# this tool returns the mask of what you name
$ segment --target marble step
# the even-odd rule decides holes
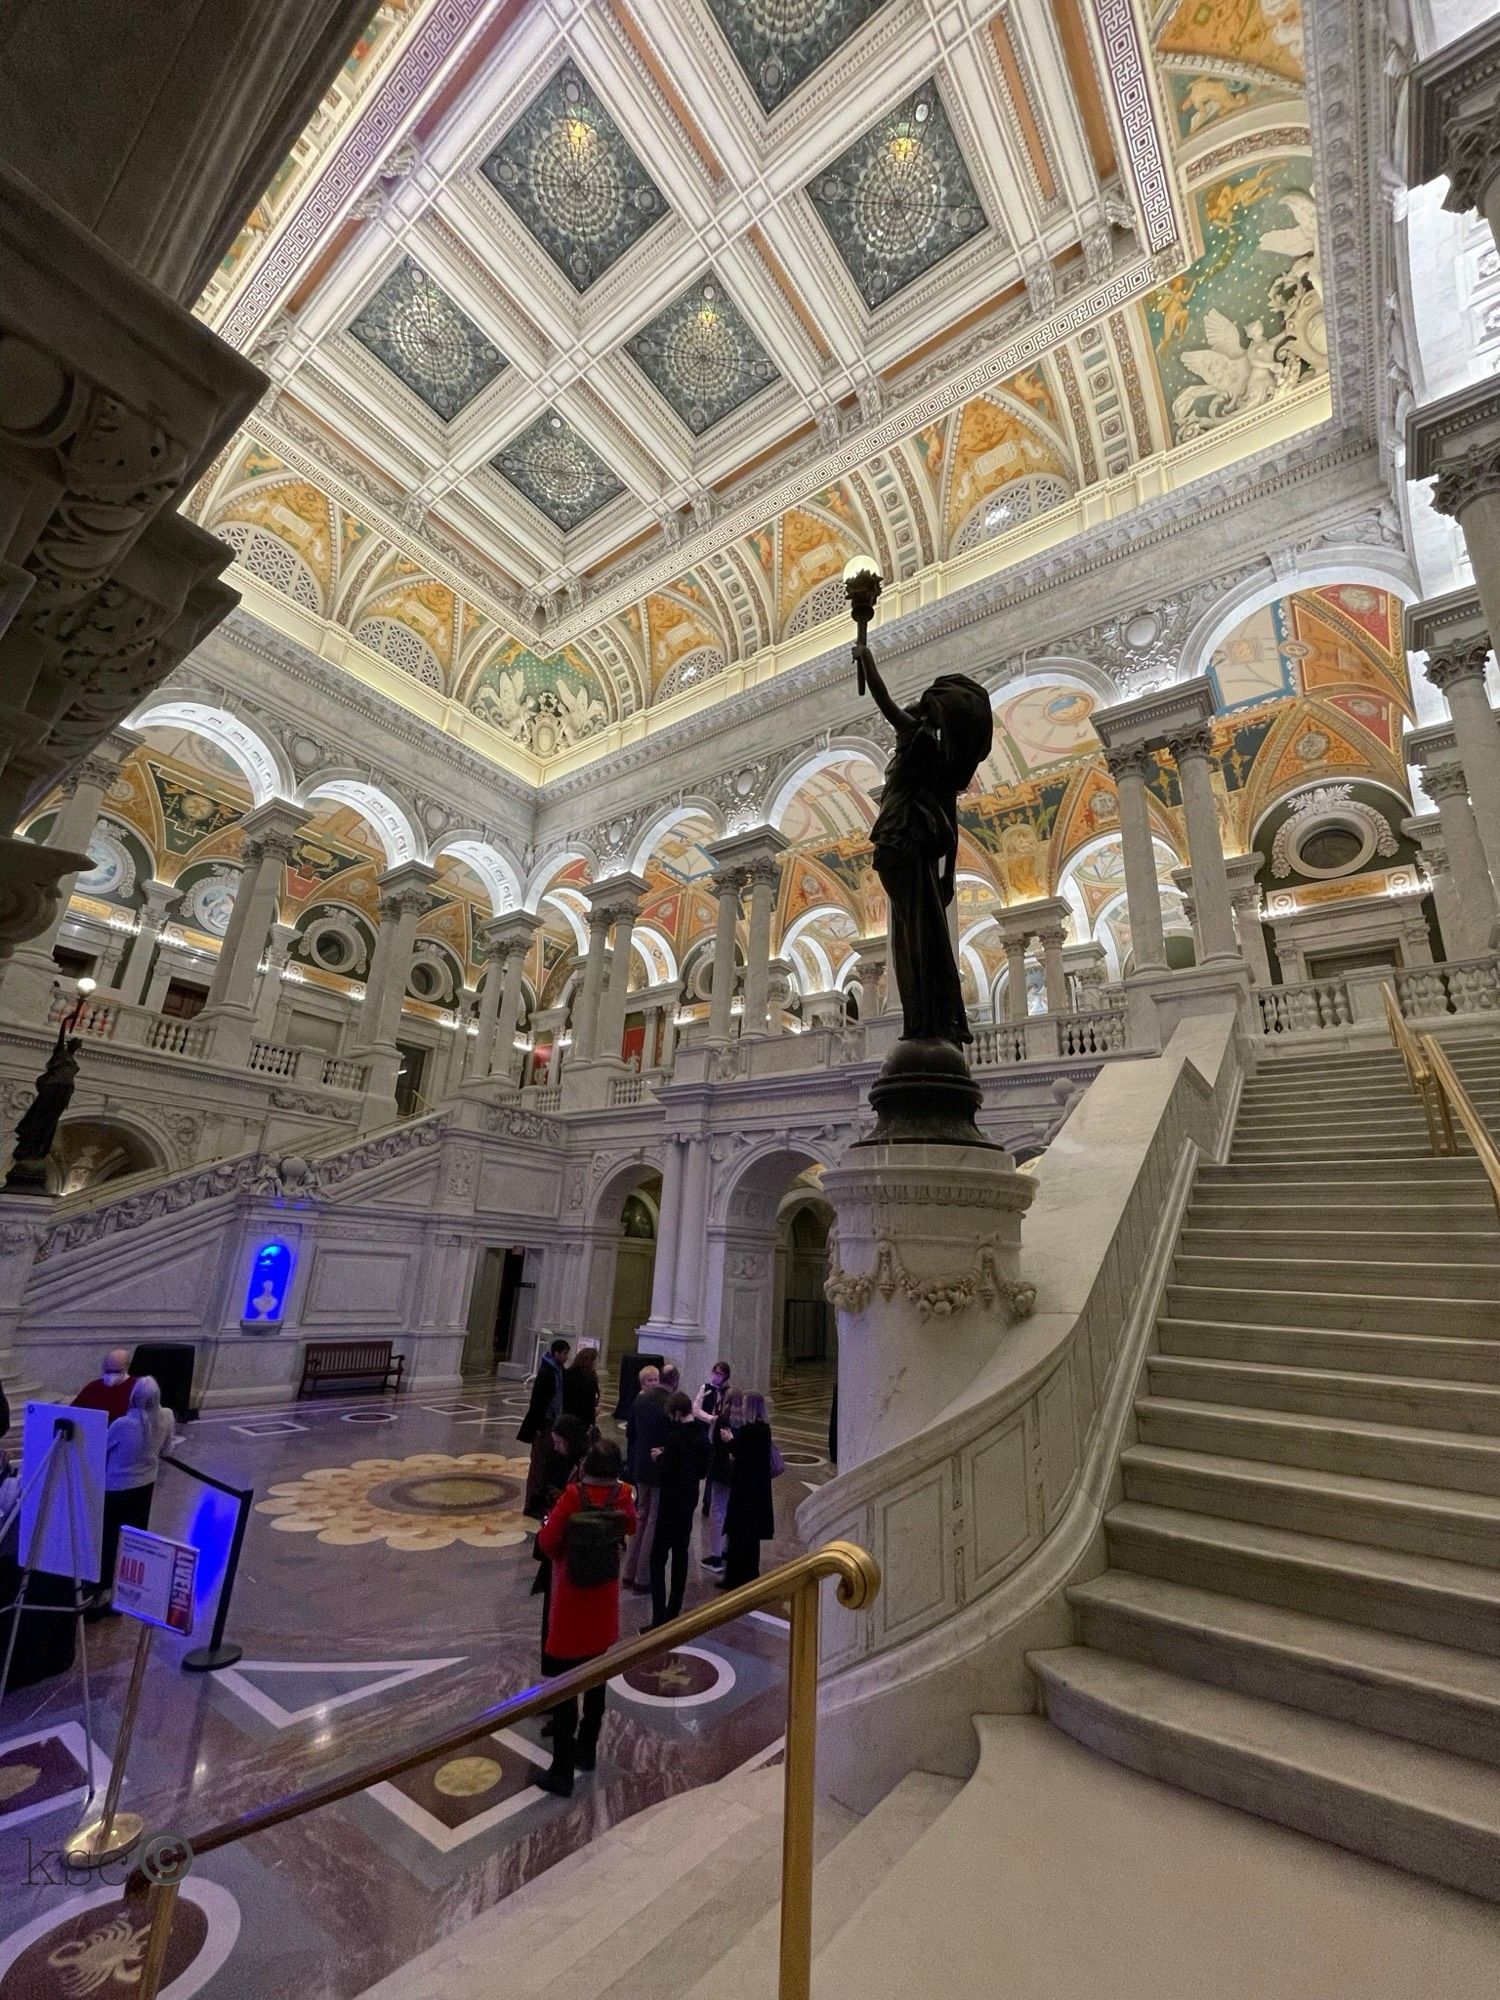
[[[1157,1321],[1157,1342],[1163,1354],[1281,1367],[1326,1369],[1330,1371],[1500,1385],[1500,1339],[1449,1337],[1418,1332],[1402,1334],[1240,1323],[1164,1316]]]
[[[1276,1527],[1475,1566],[1483,1566],[1500,1558],[1500,1498],[1404,1482],[1174,1448],[1132,1445],[1120,1455],[1125,1497],[1134,1502]]]
[[[1500,1574],[1493,1568],[1351,1542],[1325,1535],[1126,1500],[1111,1509],[1105,1520],[1109,1560],[1115,1568],[1492,1656],[1500,1656]]]
[[[1382,1105],[1375,1107],[1340,1106],[1335,1110],[1325,1107],[1296,1109],[1241,1107],[1236,1126],[1236,1136],[1259,1138],[1281,1136],[1293,1138],[1332,1130],[1368,1141],[1388,1136],[1404,1141],[1414,1135],[1425,1140],[1428,1136],[1427,1118],[1419,1106]]]
[[[1271,1185],[1290,1183],[1332,1191],[1338,1187],[1368,1183],[1387,1184],[1391,1189],[1409,1190],[1414,1198],[1427,1199],[1432,1190],[1477,1188],[1486,1194],[1489,1186],[1480,1162],[1470,1154],[1437,1158],[1429,1154],[1397,1158],[1337,1156],[1316,1162],[1304,1153],[1291,1152],[1284,1155],[1200,1166],[1195,1185],[1199,1192],[1245,1183]]]
[[[897,1875],[910,1851],[953,1804],[964,1788],[960,1780],[919,1772],[909,1775],[846,1835],[819,1864],[814,1876],[814,1952],[820,1951],[887,1881]],[[779,1900],[693,1984],[681,1989],[663,1989],[662,2000],[777,2000],[776,1966],[779,1940]],[[641,2000],[633,1990],[628,2000]]]
[[[1254,1361],[1203,1358],[1173,1353],[1148,1356],[1145,1373],[1151,1397],[1200,1404],[1228,1405],[1241,1410],[1275,1410],[1328,1420],[1347,1420],[1500,1438],[1500,1374],[1494,1387],[1470,1380],[1441,1381],[1426,1377],[1344,1372],[1299,1365],[1270,1365]]]
[[[1230,1164],[1250,1163],[1259,1160],[1353,1162],[1377,1160],[1401,1161],[1434,1157],[1424,1131],[1413,1131],[1409,1137],[1368,1138],[1343,1134],[1331,1121],[1320,1130],[1303,1135],[1279,1133],[1263,1137],[1243,1137],[1236,1131],[1229,1153]]]
[[[1289,1244],[1282,1255],[1203,1255],[1179,1250],[1174,1260],[1173,1278],[1183,1285],[1262,1291],[1273,1289],[1408,1299],[1436,1299],[1494,1303],[1500,1324],[1500,1268],[1480,1263],[1465,1265],[1455,1261],[1411,1262],[1390,1258],[1368,1261],[1346,1257],[1338,1259],[1298,1258]]]
[[[1092,1754],[1038,1717],[980,1716],[975,1722],[980,1764],[962,1794],[816,1961],[816,2000],[912,2000],[912,1996],[950,1993],[992,2000],[1355,2000],[1411,2000],[1488,1993],[1500,1978],[1500,1941],[1493,1909],[1470,1898],[1182,1791]]]
[[[1500,1441],[1480,1435],[1411,1426],[1388,1420],[1341,1419],[1304,1411],[1246,1408],[1151,1395],[1137,1398],[1135,1411],[1138,1441],[1143,1446],[1208,1454],[1500,1498]]]
[[[1412,1334],[1429,1331],[1449,1337],[1493,1337],[1500,1326],[1495,1307],[1487,1301],[1468,1299],[1385,1297],[1355,1293],[1311,1292],[1303,1290],[1240,1289],[1183,1284],[1174,1279],[1167,1287],[1166,1308],[1169,1316],[1257,1324]]]
[[[1314,1228],[1285,1223],[1246,1221],[1243,1213],[1228,1225],[1204,1226],[1190,1213],[1178,1240],[1181,1254],[1194,1257],[1290,1258],[1295,1264],[1316,1260],[1322,1269],[1335,1260],[1354,1262],[1360,1268],[1379,1262],[1430,1266],[1443,1261],[1461,1269],[1475,1265],[1500,1265],[1500,1225],[1486,1230],[1403,1229],[1396,1227],[1356,1227],[1352,1216],[1348,1228]],[[1304,1210],[1298,1220],[1303,1223],[1314,1220]],[[1362,1210],[1357,1219],[1362,1226],[1368,1219]]]
[[[1275,1232],[1305,1229],[1312,1223],[1330,1232],[1377,1233],[1394,1235],[1423,1244],[1457,1240],[1470,1247],[1498,1234],[1495,1205],[1485,1189],[1448,1190],[1433,1199],[1424,1191],[1419,1199],[1387,1202],[1384,1189],[1367,1183],[1347,1185],[1335,1191],[1340,1199],[1323,1199],[1316,1208],[1278,1188],[1215,1189],[1212,1199],[1194,1199],[1186,1212],[1185,1227],[1207,1231]]]
[[[618,1825],[570,1855],[365,1992],[359,2000],[493,2000],[498,1989],[510,2000],[676,2000],[725,1993],[742,2000],[774,2000],[777,1914],[780,1890],[782,1772],[765,1766],[674,1797]],[[863,1820],[835,1806],[820,1807],[814,1894],[814,1942],[825,1941],[960,1791],[959,1782],[918,1774],[905,1780]],[[719,1960],[737,1960],[728,1987],[708,1984]],[[834,1874],[824,1873],[851,1839]]]
[[[1030,1655],[1048,1717],[1087,1747],[1149,1775],[1478,1897],[1500,1898],[1500,1772],[1475,1761],[1098,1652],[1076,1647]]]
[[[1492,1764],[1500,1764],[1500,1659],[1122,1570],[1111,1570],[1067,1592],[1082,1644],[1192,1679],[1230,1688]]]

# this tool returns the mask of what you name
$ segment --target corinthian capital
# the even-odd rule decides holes
[[[1454,762],[1427,766],[1423,772],[1423,784],[1429,796],[1439,803],[1449,799],[1468,799],[1468,782],[1461,765]]]
[[[1167,738],[1167,744],[1175,762],[1180,766],[1186,761],[1195,758],[1209,759],[1213,753],[1212,733],[1209,725],[1205,723],[1174,733]]]
[[[1442,132],[1443,161],[1451,183],[1442,205],[1456,214],[1483,209],[1486,192],[1500,169],[1500,99],[1486,108],[1469,114],[1457,113],[1445,121]]]
[[[1490,649],[1488,634],[1479,637],[1454,641],[1442,647],[1435,647],[1429,652],[1425,673],[1430,683],[1446,694],[1454,684],[1467,680],[1484,681]]]
[[[1469,505],[1481,497],[1500,492],[1500,438],[1477,442],[1439,474],[1432,489],[1432,502],[1437,511],[1454,518],[1460,518]]]
[[[1138,778],[1143,782],[1149,777],[1151,765],[1151,752],[1143,743],[1105,750],[1105,762],[1110,776],[1117,784],[1123,779]]]

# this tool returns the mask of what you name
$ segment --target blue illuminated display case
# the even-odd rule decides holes
[[[255,1252],[249,1274],[241,1323],[249,1326],[274,1326],[282,1321],[293,1268],[293,1255],[288,1245],[276,1239],[264,1244]]]

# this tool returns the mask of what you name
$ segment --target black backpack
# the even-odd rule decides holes
[[[568,1581],[576,1587],[589,1588],[617,1581],[625,1538],[625,1519],[612,1500],[602,1506],[593,1505],[580,1485],[581,1507],[566,1521],[563,1554]],[[616,1482],[612,1494],[617,1496],[620,1488]]]

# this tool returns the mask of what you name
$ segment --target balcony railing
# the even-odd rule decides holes
[[[1315,1035],[1329,1030],[1375,1025],[1382,1017],[1381,985],[1389,983],[1402,1020],[1425,1025],[1500,1013],[1500,953],[1479,958],[1394,969],[1387,967],[1360,968],[1342,976],[1252,989],[1251,1003],[1261,1031],[1268,1038]]]
[[[128,1005],[114,994],[92,995],[80,1008],[72,1031],[93,1041],[105,1042],[122,1049],[141,1048],[163,1056],[201,1062],[279,1080],[294,1081],[344,1093],[364,1093],[368,1083],[368,1065],[310,1048],[279,1044],[264,1038],[252,1038],[248,1050],[232,1061],[218,1044],[213,1020],[162,1015],[141,1006]],[[54,1028],[71,1014],[74,1004],[71,995],[61,993],[49,1007],[48,1024]]]
[[[975,1025],[972,1064],[975,1069],[1002,1067],[1026,1062],[1089,1057],[1123,1052],[1129,1047],[1127,1015],[1113,1007],[1077,1013],[1032,1015],[1023,1021]]]

